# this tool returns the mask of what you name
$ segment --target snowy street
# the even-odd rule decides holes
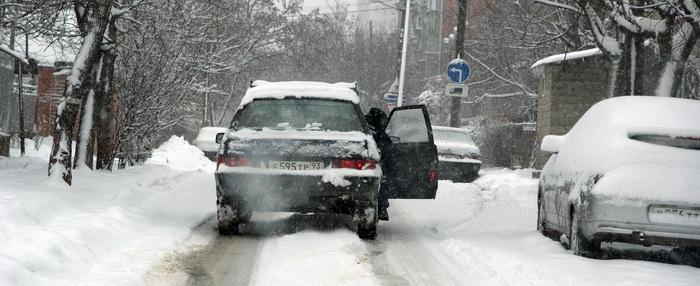
[[[391,200],[390,221],[380,223],[376,241],[362,241],[348,226],[349,218],[320,215],[255,213],[252,222],[243,226],[239,236],[219,236],[216,230],[213,166],[200,152],[175,136],[154,152],[153,158],[144,165],[108,173],[83,171],[72,191],[50,181],[39,170],[46,167],[43,149],[24,158],[1,159],[0,164],[0,244],[0,285],[381,285],[694,285],[700,278],[700,270],[691,266],[673,265],[675,253],[661,248],[638,250],[605,250],[608,259],[624,251],[640,260],[598,260],[575,256],[535,230],[537,180],[529,178],[530,170],[486,170],[472,185],[441,181],[436,200]]]

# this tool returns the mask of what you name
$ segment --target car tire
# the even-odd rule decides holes
[[[219,234],[224,235],[233,235],[239,233],[239,225],[241,221],[240,210],[234,206],[227,200],[221,196],[217,196],[217,212],[218,230]]]
[[[692,266],[699,267],[700,267],[700,247],[691,247],[689,248],[682,248],[682,254],[684,258],[684,260]]]
[[[377,235],[378,212],[377,203],[372,207],[357,207],[353,216],[357,227],[357,233],[360,238],[366,240],[372,240],[376,239]]]
[[[466,177],[465,183],[471,183],[478,179],[478,173],[469,173]]]
[[[587,257],[592,257],[599,252],[600,248],[600,241],[587,239],[581,231],[580,222],[581,219],[579,214],[577,211],[573,211],[571,217],[569,236],[569,246],[573,254],[578,256]]]

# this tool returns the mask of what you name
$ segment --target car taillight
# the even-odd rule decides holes
[[[222,163],[229,167],[250,166],[252,165],[250,160],[244,157],[240,156],[217,156],[217,167]]]
[[[437,170],[430,170],[428,174],[428,178],[429,182],[433,183],[438,181],[439,177],[439,174]]]
[[[333,161],[333,168],[345,168],[361,170],[372,169],[376,169],[376,161],[372,160],[356,159],[338,159]]]

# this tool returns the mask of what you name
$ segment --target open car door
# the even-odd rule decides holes
[[[389,117],[386,132],[391,138],[395,157],[386,168],[388,172],[386,178],[387,188],[390,198],[399,199],[434,199],[436,194],[438,177],[438,158],[437,149],[434,143],[431,125],[427,110],[424,105],[415,105],[394,108]]]

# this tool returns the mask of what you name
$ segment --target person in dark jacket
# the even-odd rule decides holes
[[[393,144],[390,137],[385,130],[389,119],[385,112],[377,108],[371,108],[367,115],[365,117],[367,122],[370,127],[374,139],[377,144],[381,154],[380,161],[383,171],[378,198],[378,218],[381,220],[387,220],[389,219],[387,210],[389,206],[389,193],[387,179],[391,176],[395,176],[393,166],[395,166],[396,155]]]

